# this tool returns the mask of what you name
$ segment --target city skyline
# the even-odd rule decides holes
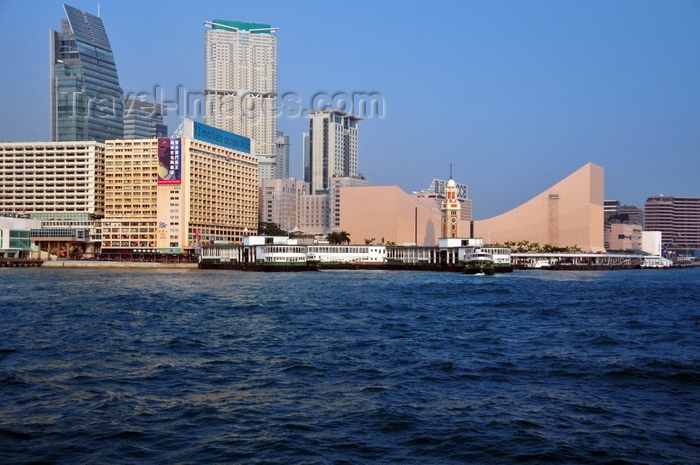
[[[454,180],[468,185],[477,220],[507,212],[584,163],[592,162],[606,169],[605,197],[641,207],[649,195],[697,196],[700,137],[700,33],[695,26],[700,18],[700,4],[693,2],[594,2],[561,4],[545,2],[483,4],[451,2],[428,6],[421,3],[359,3],[351,10],[319,3],[295,5],[280,2],[242,3],[211,2],[204,5],[102,1],[100,8],[125,93],[164,91],[167,99],[175,99],[179,87],[203,95],[204,21],[219,18],[267,23],[278,27],[278,95],[295,94],[305,103],[319,93],[377,93],[383,97],[383,117],[364,117],[359,171],[375,185],[397,185],[407,192],[424,189],[433,177],[445,178],[452,163]],[[2,141],[49,141],[49,94],[47,33],[63,15],[62,2],[52,1],[39,6],[16,1],[0,3],[0,17],[5,18],[1,56],[5,65],[0,92],[4,106],[0,137]],[[282,114],[277,127],[290,137],[290,175],[303,179],[301,134],[308,128],[308,117]],[[71,1],[67,4],[97,15],[97,2]],[[180,123],[172,115],[165,120],[172,129]],[[165,27],[155,33],[152,17]]]

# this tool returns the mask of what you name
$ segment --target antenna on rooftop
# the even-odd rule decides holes
[[[452,165],[450,162],[450,179],[452,179]]]
[[[100,17],[101,17],[100,14],[100,5],[98,2],[97,9],[97,16]]]

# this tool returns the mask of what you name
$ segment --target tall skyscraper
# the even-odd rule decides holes
[[[337,110],[321,110],[309,112],[310,123],[309,136],[309,155],[308,159],[311,189],[312,193],[331,188],[331,177],[359,177],[358,152],[358,123],[362,118]]]
[[[51,110],[50,125],[51,141],[93,141],[103,142],[108,139],[121,139],[123,135],[123,113],[122,90],[120,86],[114,56],[101,18],[64,4],[64,8],[67,18],[61,21],[61,31],[50,31],[50,104]]]
[[[271,33],[277,30],[266,24],[215,19],[204,24],[211,27],[205,32],[205,97],[206,101],[205,124],[253,139],[255,156],[271,159],[275,157],[277,148],[276,136],[277,62],[277,37]]]

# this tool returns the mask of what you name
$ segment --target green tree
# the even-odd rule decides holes
[[[351,240],[350,239],[350,234],[344,230],[337,233],[338,235],[339,243],[342,244],[350,244]]]
[[[277,224],[273,223],[260,222],[258,226],[258,234],[262,236],[286,236],[288,235],[287,231],[282,230]]]

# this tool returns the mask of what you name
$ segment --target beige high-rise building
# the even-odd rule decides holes
[[[105,158],[105,217],[103,221],[103,253],[132,253],[155,252],[191,255],[199,244],[240,242],[244,235],[257,230],[258,188],[258,159],[253,155],[190,137],[142,140],[115,140],[107,142]]]
[[[205,24],[211,27],[205,32],[205,97],[206,101],[205,124],[255,140],[254,141],[254,155],[264,159],[265,163],[273,165],[277,150],[276,131],[277,79],[277,38],[273,33],[276,29],[267,24],[216,19]],[[261,171],[261,179],[274,177],[274,167]]]

